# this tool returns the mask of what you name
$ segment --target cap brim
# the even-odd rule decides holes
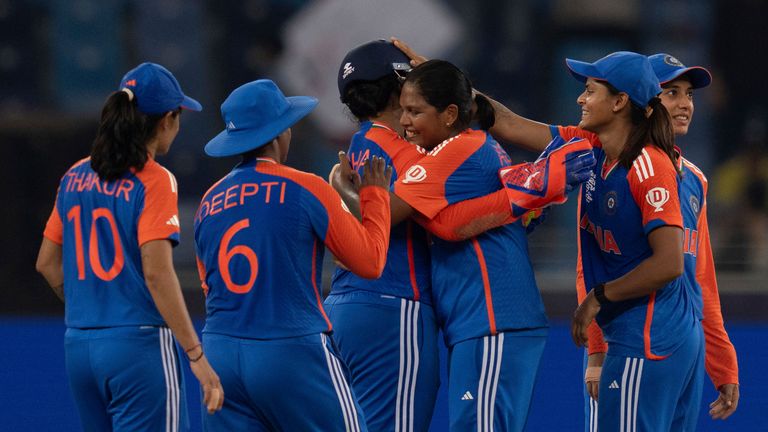
[[[566,58],[566,64],[569,70],[573,77],[582,82],[586,82],[588,78],[604,79],[600,73],[594,65],[594,64],[576,60]]]
[[[684,75],[688,77],[691,83],[692,88],[696,89],[706,87],[712,82],[712,77],[709,71],[705,68],[698,66],[690,67],[676,70],[674,74],[668,77],[660,84],[664,85]]]
[[[203,108],[201,104],[196,100],[190,97],[185,95],[181,105],[181,108],[192,111],[202,111]]]
[[[224,157],[238,155],[262,147],[270,142],[281,133],[292,126],[311,112],[318,105],[318,101],[315,97],[299,96],[287,97],[289,108],[281,117],[257,129],[250,129],[230,131],[226,129],[220,133],[206,144],[204,149],[206,154],[213,157]]]

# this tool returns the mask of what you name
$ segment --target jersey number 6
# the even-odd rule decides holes
[[[120,273],[124,265],[124,256],[122,246],[114,217],[110,210],[103,208],[97,208],[92,211],[92,219],[89,240],[89,260],[93,273],[100,279],[106,281],[111,281]],[[114,255],[112,265],[109,270],[105,270],[101,263],[99,255],[99,243],[98,232],[96,229],[96,224],[99,218],[104,218],[109,224],[112,235],[114,247]],[[83,236],[81,220],[81,206],[75,205],[67,214],[67,219],[73,222],[75,233],[75,242],[76,260],[79,280],[85,280],[85,263],[83,247]]]
[[[252,288],[258,273],[258,260],[255,252],[247,246],[243,245],[238,245],[234,246],[230,249],[229,244],[233,236],[242,229],[249,227],[249,221],[247,218],[239,221],[234,224],[226,231],[221,240],[218,255],[218,265],[221,276],[228,290],[240,294],[248,293]],[[233,281],[229,271],[230,260],[237,254],[243,255],[248,261],[250,268],[250,279],[244,284],[238,284]]]

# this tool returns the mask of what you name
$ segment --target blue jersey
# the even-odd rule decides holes
[[[646,236],[660,226],[683,226],[678,191],[678,174],[668,156],[655,146],[646,146],[628,170],[616,162],[607,166],[605,152],[599,147],[593,148],[599,170],[582,186],[579,219],[581,266],[585,285],[590,287],[619,278],[633,269],[653,253]],[[602,306],[596,319],[604,333],[611,355],[662,359],[676,350],[697,325],[687,280],[682,275],[648,296],[614,303]],[[571,127],[560,127],[558,133],[565,139],[583,135],[584,131]]]
[[[515,223],[491,230],[465,241],[450,242],[435,238],[432,250],[432,279],[435,308],[449,347],[463,340],[490,335],[509,330],[543,328],[548,325],[528,254],[526,233],[521,224]],[[509,157],[493,138],[483,131],[468,130],[438,145],[400,177],[395,187],[395,193],[427,218],[432,218],[441,210],[453,203],[486,195],[501,188],[498,176],[499,168],[511,165]]]
[[[142,325],[164,325],[164,321],[157,309],[145,283],[142,265],[140,247],[149,241],[167,239],[175,245],[179,238],[179,227],[176,180],[170,172],[150,158],[140,172],[128,172],[115,181],[103,182],[91,167],[89,157],[73,165],[61,179],[55,206],[45,229],[45,237],[62,246],[66,325],[71,328],[93,328]]]
[[[207,294],[206,303],[207,316],[204,333],[214,333],[243,338],[268,339],[301,336],[331,331],[332,326],[322,306],[321,275],[324,252],[326,245],[343,264],[365,276],[375,278],[384,266],[389,234],[389,196],[382,188],[368,187],[361,189],[362,226],[348,211],[333,188],[317,176],[292,169],[269,159],[251,159],[240,164],[210,189],[203,198],[195,218],[195,235],[198,263],[203,287]]]
[[[336,270],[332,283],[332,294],[339,294],[355,290],[362,290],[419,301],[431,305],[430,259],[427,236],[423,228],[409,219],[392,228],[386,266],[380,278],[376,279],[368,279],[362,278],[349,271],[340,268]],[[401,138],[395,131],[384,125],[368,121],[361,124],[360,130],[353,136],[348,152],[353,167],[362,175],[363,164],[369,157],[376,156],[384,158],[387,164],[393,167],[392,186],[399,175],[425,155],[424,151]]]
[[[685,271],[684,276],[687,280],[686,287],[688,287],[696,315],[700,321],[703,317],[702,289],[700,285],[697,258],[700,240],[709,242],[707,229],[701,234],[707,238],[700,238],[700,221],[706,200],[706,180],[702,172],[693,164],[681,156],[679,160],[679,168],[682,173],[679,190],[684,232],[684,242],[683,246]]]

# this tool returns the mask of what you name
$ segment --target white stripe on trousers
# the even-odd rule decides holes
[[[159,336],[161,351],[161,356],[166,386],[166,432],[176,432],[179,428],[179,409],[180,393],[178,377],[179,372],[173,337],[170,329],[162,326],[159,330]]]
[[[414,429],[416,380],[417,381],[420,357],[418,339],[418,328],[420,303],[412,300],[401,299],[400,336],[400,363],[398,377],[395,422],[395,432],[412,432]]]
[[[495,402],[503,353],[504,332],[494,336],[487,336],[483,338],[483,352],[481,374],[478,385],[477,398],[477,428],[478,432],[492,432],[494,429],[494,420]]]
[[[621,394],[620,421],[620,432],[635,432],[637,429],[637,410],[644,359],[640,358],[626,358],[625,365],[622,377]]]
[[[349,386],[344,376],[339,360],[333,355],[329,351],[326,346],[327,338],[326,334],[321,334],[321,341],[330,375],[333,385],[341,406],[346,432],[359,432],[360,428],[354,400],[353,400]]]
[[[589,399],[589,406],[590,410],[589,415],[589,432],[597,432],[598,416],[598,402],[588,395]]]

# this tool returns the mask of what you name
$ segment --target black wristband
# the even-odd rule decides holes
[[[607,304],[611,303],[611,302],[605,295],[605,285],[606,284],[602,283],[593,287],[594,296],[598,302],[601,306]]]
[[[203,357],[204,353],[201,348],[201,351],[199,355],[197,357],[193,358],[190,357],[189,360],[191,363],[195,363],[201,359]]]

